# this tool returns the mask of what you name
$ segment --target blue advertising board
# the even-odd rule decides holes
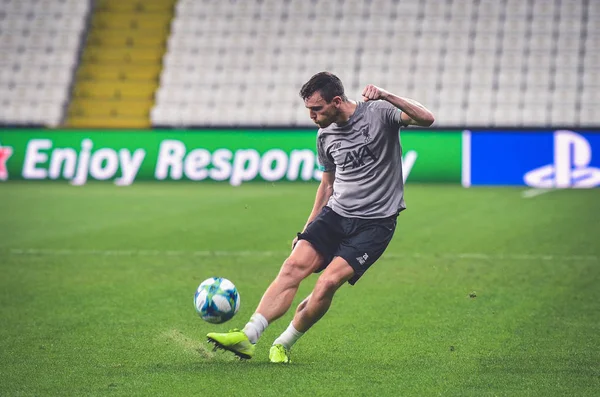
[[[535,132],[519,131],[464,131],[463,136],[463,186],[485,185],[526,186],[537,188],[588,188],[600,186],[600,133],[571,130],[552,130]]]

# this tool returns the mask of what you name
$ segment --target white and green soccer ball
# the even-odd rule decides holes
[[[212,277],[203,281],[198,287],[194,297],[194,306],[199,316],[204,320],[210,323],[218,324],[223,323],[231,319],[237,312],[240,306],[240,296],[234,284],[229,279],[218,277]]]

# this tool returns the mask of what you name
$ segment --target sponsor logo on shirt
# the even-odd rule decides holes
[[[374,162],[378,160],[377,158],[369,148],[366,144],[356,150],[351,150],[346,152],[343,164],[342,165],[342,170],[346,170],[347,167],[354,169],[365,165],[365,159],[369,158],[373,160]]]

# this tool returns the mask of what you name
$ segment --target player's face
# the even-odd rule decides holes
[[[310,117],[320,128],[324,128],[336,121],[339,116],[339,106],[341,102],[341,97],[334,97],[332,101],[328,103],[321,96],[319,92],[315,92],[314,94],[305,100],[305,105],[309,112]]]

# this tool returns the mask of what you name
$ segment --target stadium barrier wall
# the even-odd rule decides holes
[[[252,130],[128,131],[18,130],[0,130],[0,164],[0,180],[66,180],[75,185],[81,185],[91,180],[108,180],[120,185],[129,185],[135,181],[225,181],[235,186],[252,181],[313,181],[321,178],[316,155],[316,135],[314,130],[276,130],[256,131]],[[413,131],[401,133],[404,151],[403,164],[406,176],[411,181],[418,182],[461,183],[461,130],[449,131]]]
[[[588,130],[560,130],[519,131],[515,130],[482,130],[464,131],[463,136],[463,150],[462,183],[465,187],[482,185],[491,186],[527,186],[535,188],[590,188],[600,186],[600,131]]]
[[[81,185],[91,180],[108,180],[120,185],[128,185],[136,181],[223,181],[235,186],[252,181],[314,181],[320,179],[315,150],[316,135],[314,130],[190,130],[116,131],[38,130],[20,129],[16,130],[0,130],[0,181],[21,180],[66,180],[75,185]],[[414,130],[402,131],[404,175],[408,182],[439,183],[460,183],[464,186],[528,186],[538,188],[586,188],[600,186],[600,130],[488,130]]]

